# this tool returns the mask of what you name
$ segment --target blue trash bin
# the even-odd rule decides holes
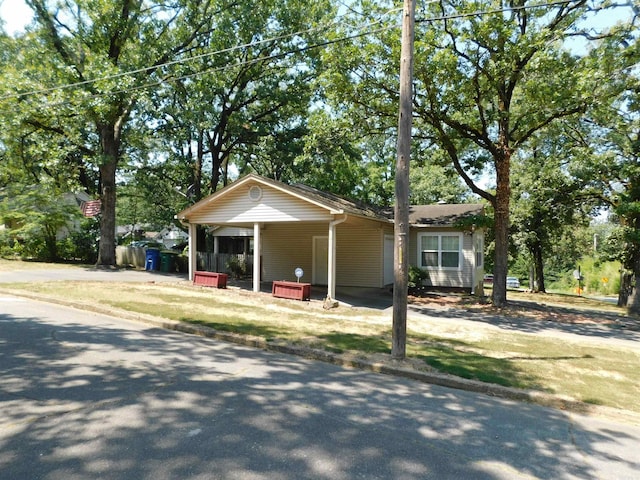
[[[154,271],[159,270],[160,254],[160,250],[150,248],[146,250],[146,255],[145,270]]]

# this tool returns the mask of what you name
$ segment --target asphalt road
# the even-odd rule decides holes
[[[262,351],[188,335],[178,334],[107,316],[0,295],[0,479],[74,479],[332,479],[629,479],[640,478],[640,427],[484,396]]]

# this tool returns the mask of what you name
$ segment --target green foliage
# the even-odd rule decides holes
[[[441,202],[453,204],[456,203],[467,203],[472,200],[469,189],[463,184],[461,179],[450,169],[431,162],[425,161],[423,162],[418,162],[410,168],[410,203],[414,205],[423,205],[434,204]]]
[[[88,218],[81,222],[79,230],[75,230],[64,240],[66,248],[61,256],[67,261],[79,262],[89,264],[95,263],[97,259],[97,252],[99,233],[99,220],[96,218]]]
[[[236,256],[232,256],[226,264],[226,267],[231,274],[236,278],[241,278],[246,276],[248,271],[248,267],[247,263],[245,259],[241,259]]]
[[[415,288],[423,286],[425,281],[429,279],[429,272],[426,270],[416,266],[410,264],[408,274],[408,286],[411,288]]]
[[[580,268],[582,279],[580,283],[583,295],[617,295],[620,288],[620,264],[617,262],[601,262],[597,257],[589,256],[584,256],[574,265],[570,268],[554,276],[554,280],[550,284],[550,290],[574,294],[578,293],[578,281],[574,276],[574,271]]]
[[[22,257],[29,258],[54,261],[60,258],[58,250],[58,238],[68,233],[81,218],[81,213],[77,202],[73,194],[60,194],[52,187],[47,185],[27,186],[15,185],[2,191],[4,195],[0,202],[0,218],[7,229],[4,241],[5,248],[9,246]]]

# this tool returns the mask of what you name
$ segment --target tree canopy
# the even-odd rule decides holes
[[[250,170],[286,182],[303,182],[327,191],[384,206],[392,206],[398,110],[399,11],[395,2],[358,0],[346,4],[329,0],[236,2],[232,0],[176,0],[170,3],[142,0],[26,0],[34,12],[34,22],[25,33],[12,37],[0,33],[0,115],[4,124],[0,137],[0,185],[55,185],[55,192],[83,190],[102,202],[98,264],[115,264],[115,226],[146,220],[168,224],[173,213]],[[458,202],[481,198],[492,206],[495,242],[493,303],[505,305],[509,249],[513,239],[526,247],[537,265],[536,279],[544,287],[541,257],[552,252],[557,223],[572,224],[584,217],[575,214],[598,204],[609,204],[626,230],[627,251],[640,252],[638,229],[638,48],[637,7],[631,0],[617,3],[582,0],[545,4],[527,2],[438,0],[418,7],[415,43],[411,203]],[[592,20],[623,11],[620,21],[602,26]],[[640,253],[624,263],[640,277]]]

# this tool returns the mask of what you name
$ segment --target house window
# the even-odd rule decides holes
[[[420,266],[424,268],[461,269],[461,258],[462,234],[421,234],[419,237],[419,246]]]
[[[482,236],[478,236],[477,238],[476,236],[476,267],[478,268],[483,267],[484,249],[484,243],[483,238]]]

